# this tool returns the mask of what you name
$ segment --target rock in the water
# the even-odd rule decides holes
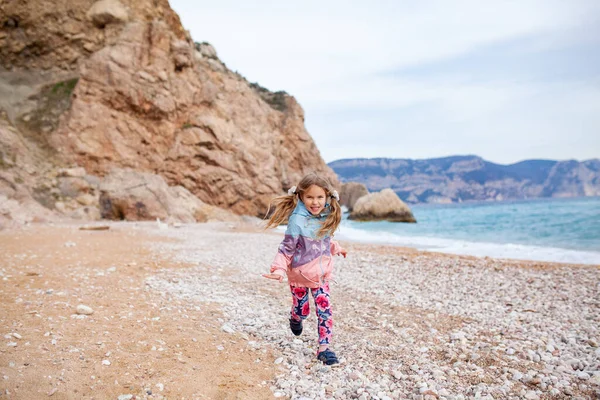
[[[345,206],[351,211],[352,211],[357,200],[366,195],[370,193],[364,184],[356,182],[347,182],[342,185],[340,196],[340,203]]]
[[[353,210],[348,219],[363,221],[369,221],[386,220],[392,222],[417,222],[410,209],[397,195],[392,189],[385,189],[380,192],[368,194],[358,199],[354,206]]]

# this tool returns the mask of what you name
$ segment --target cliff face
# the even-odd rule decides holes
[[[377,191],[390,186],[403,200],[412,203],[445,203],[467,201],[522,199],[542,197],[563,197],[600,196],[600,160],[596,159],[581,162],[573,161],[529,160],[509,165],[501,165],[488,162],[479,157],[471,156],[456,156],[443,158],[422,160],[396,159],[349,159],[335,161],[329,164],[339,176],[342,181],[354,181],[364,183],[370,191]]]
[[[317,148],[304,126],[304,112],[294,98],[282,92],[272,93],[230,71],[218,58],[214,49],[206,43],[194,43],[166,1],[58,1],[10,2],[0,5],[0,104],[20,141],[27,140],[29,148],[44,152],[42,161],[51,165],[82,166],[88,173],[101,178],[114,166],[162,175],[170,185],[181,185],[205,202],[243,214],[258,215],[266,211],[269,200],[296,183],[306,173],[318,170],[337,183],[336,176],[321,158]]]

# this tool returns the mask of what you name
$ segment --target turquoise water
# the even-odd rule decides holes
[[[560,199],[546,199],[508,202],[455,204],[449,205],[419,205],[411,207],[418,224],[403,224],[384,222],[359,222],[344,220],[337,235],[341,238],[366,242],[386,243],[459,254],[548,261],[600,264],[600,198]]]

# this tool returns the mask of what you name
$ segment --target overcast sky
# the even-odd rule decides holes
[[[553,0],[485,1],[475,0],[375,1],[215,1],[169,0],[195,41],[207,41],[215,47],[220,58],[231,69],[273,91],[284,90],[295,97],[306,111],[306,126],[326,161],[359,157],[425,158],[472,154],[503,164],[534,158],[583,160],[600,157],[600,0]]]

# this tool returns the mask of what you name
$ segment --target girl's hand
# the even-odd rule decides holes
[[[345,258],[347,257],[347,250],[343,249],[341,249],[339,253],[341,255]]]
[[[276,273],[262,274],[263,277],[270,279],[276,280],[280,282],[280,283],[283,282],[283,278],[284,278],[283,274],[281,274],[274,272]]]

